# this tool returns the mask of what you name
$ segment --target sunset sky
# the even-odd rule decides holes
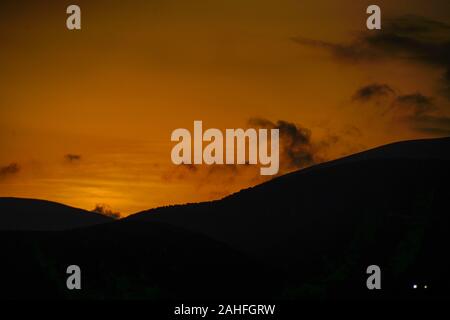
[[[394,1],[328,0],[226,0],[54,1],[1,1],[0,10],[0,195],[45,199],[91,210],[98,204],[106,204],[123,215],[163,205],[216,199],[263,181],[258,166],[178,167],[170,163],[171,133],[176,128],[193,129],[193,120],[202,120],[205,128],[234,128],[254,126],[280,129],[282,142],[281,167],[283,173],[394,141],[450,135],[450,2],[446,0],[398,0]],[[66,7],[71,4],[80,5],[82,14],[82,31],[66,30]],[[377,3],[382,9],[382,30],[370,31],[366,28],[366,7]]]

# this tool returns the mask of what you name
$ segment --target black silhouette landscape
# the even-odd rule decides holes
[[[387,298],[448,298],[449,281],[446,274],[450,267],[448,256],[450,221],[448,206],[450,197],[450,138],[399,142],[281,176],[263,184],[239,192],[217,201],[157,208],[116,221],[93,213],[45,201],[6,198],[0,199],[0,237],[4,258],[0,268],[4,278],[2,294],[5,298],[162,299],[219,299],[259,298],[263,299],[346,298],[382,299]],[[82,269],[82,291],[66,290],[66,266],[77,263]],[[380,265],[382,272],[382,290],[368,290],[366,286],[366,268],[373,264]],[[421,288],[413,289],[413,284],[419,284]]]
[[[0,230],[21,230],[36,231],[40,230],[44,231],[63,230],[89,226],[108,222],[112,221],[112,218],[93,212],[88,211],[67,206],[53,202],[43,200],[39,200],[18,198],[0,198],[0,207],[3,213],[0,218]]]

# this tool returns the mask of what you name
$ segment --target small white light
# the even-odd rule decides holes
[[[416,289],[417,287],[416,283],[415,285],[414,283],[413,288]]]
[[[424,288],[427,289],[427,285],[425,285]]]

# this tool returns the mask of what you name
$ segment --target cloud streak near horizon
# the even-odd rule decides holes
[[[407,122],[411,129],[433,135],[450,135],[450,118],[442,114],[441,109],[435,103],[435,98],[424,95],[418,92],[407,94],[397,94],[393,88],[387,84],[372,83],[358,89],[353,96],[352,101],[367,104],[373,102],[376,106],[385,108],[381,114],[384,118],[389,116],[394,120]],[[380,98],[388,98],[381,103]]]

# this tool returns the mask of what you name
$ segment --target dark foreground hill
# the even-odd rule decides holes
[[[154,209],[131,216],[129,220],[163,222],[207,235],[283,270],[287,280],[283,295],[287,297],[318,296],[364,296],[368,294],[365,285],[367,265],[378,264],[383,272],[384,296],[407,296],[421,294],[428,296],[448,296],[449,281],[445,275],[450,266],[447,252],[450,244],[450,138],[440,139],[410,141],[389,145],[289,174],[255,187],[240,192],[218,201]],[[416,282],[421,287],[427,286],[426,292],[411,289]]]
[[[0,271],[2,275],[2,289],[0,293],[0,299],[144,299],[159,300],[164,299],[189,301],[195,299],[207,300],[230,298],[236,299],[248,297],[259,298],[271,297],[279,290],[280,274],[261,263],[207,237],[162,224],[156,223],[118,221],[92,227],[52,232],[6,231],[0,232],[0,241],[2,249],[2,260],[0,264]],[[78,265],[81,269],[81,290],[68,290],[66,286],[66,270],[69,265]]]
[[[0,198],[0,230],[60,230],[69,229],[94,225],[113,221],[113,219],[100,214],[72,207],[49,201],[20,198]]]

